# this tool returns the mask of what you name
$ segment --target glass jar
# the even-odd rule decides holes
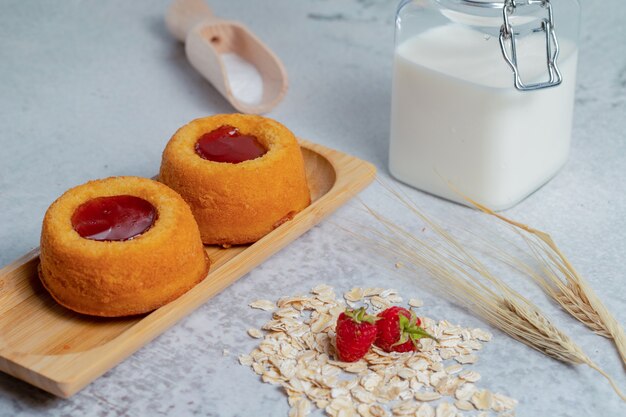
[[[458,202],[464,202],[461,193],[496,210],[509,208],[525,198],[553,177],[566,161],[569,151],[576,79],[577,53],[580,7],[577,0],[403,0],[399,6],[396,23],[389,159],[390,171],[395,178],[422,190]]]

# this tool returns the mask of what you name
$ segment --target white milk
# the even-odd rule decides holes
[[[559,38],[561,50],[557,64],[563,76],[563,83],[556,87],[521,93],[514,88],[512,72],[502,57],[497,37],[492,37],[458,24],[448,24],[422,33],[400,44],[395,52],[390,144],[390,171],[399,180],[428,192],[455,201],[464,202],[447,184],[452,183],[460,192],[495,209],[503,209],[513,206],[549,180],[566,161],[570,143],[577,59],[575,44]],[[545,35],[538,34],[518,38],[518,59],[522,80],[527,83],[547,80]]]

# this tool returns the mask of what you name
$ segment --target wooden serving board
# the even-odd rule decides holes
[[[68,398],[146,344],[195,309],[311,228],[360,191],[372,181],[375,175],[375,167],[369,163],[343,153],[308,142],[301,141],[312,202],[310,206],[254,244],[226,249],[212,246],[204,247],[211,259],[211,269],[206,279],[178,299],[147,315],[116,319],[95,318],[78,314],[59,306],[48,294],[39,282],[37,271],[39,249],[34,250],[0,270],[0,370],[61,397]]]

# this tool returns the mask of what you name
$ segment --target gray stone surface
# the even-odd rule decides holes
[[[66,189],[90,179],[116,175],[153,176],[158,170],[161,150],[173,131],[192,118],[232,110],[224,99],[187,64],[182,47],[168,36],[162,20],[167,1],[66,1],[4,0],[0,6],[0,265],[6,264],[37,245],[41,220],[47,206]],[[272,299],[309,290],[316,283],[326,282],[344,291],[357,284],[398,288],[408,297],[424,298],[426,314],[470,326],[483,325],[470,314],[423,290],[416,281],[393,273],[381,263],[358,257],[359,245],[336,225],[371,221],[355,201],[246,276],[71,399],[64,401],[0,373],[0,416],[223,416],[287,416],[288,405],[278,388],[262,383],[250,370],[237,364],[236,355],[251,350],[256,343],[245,334],[247,328],[261,325],[268,316],[251,311],[246,304],[260,295]],[[216,14],[245,22],[282,57],[292,80],[286,100],[269,115],[287,124],[298,135],[375,162],[383,179],[389,179],[386,165],[394,2],[381,0],[276,0],[268,3],[249,0],[212,1]],[[626,7],[621,0],[586,0],[584,5],[574,132],[570,160],[557,177],[507,214],[525,222],[549,230],[621,322],[626,322],[624,255],[626,251],[626,117]],[[475,369],[483,374],[482,385],[520,399],[517,416],[624,416],[626,409],[602,377],[588,368],[567,366],[543,356],[494,330],[495,338],[484,350]],[[550,314],[626,390],[624,369],[610,342],[593,334],[558,310],[533,284],[519,281],[514,284]],[[476,219],[467,209],[415,191],[407,191],[423,209],[447,223]],[[407,215],[375,184],[361,198],[387,211],[394,220],[402,221]]]

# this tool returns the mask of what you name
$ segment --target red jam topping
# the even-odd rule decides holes
[[[217,162],[237,163],[258,158],[266,153],[266,149],[261,145],[255,136],[249,135],[242,135],[237,128],[228,125],[224,125],[200,137],[195,146],[196,153],[203,158],[209,160]]]
[[[155,207],[144,199],[129,195],[117,195],[119,196],[101,197],[95,198],[80,205],[75,211],[71,219],[74,230],[83,238],[100,241],[122,241],[131,239],[145,232],[153,225],[157,215]]]

